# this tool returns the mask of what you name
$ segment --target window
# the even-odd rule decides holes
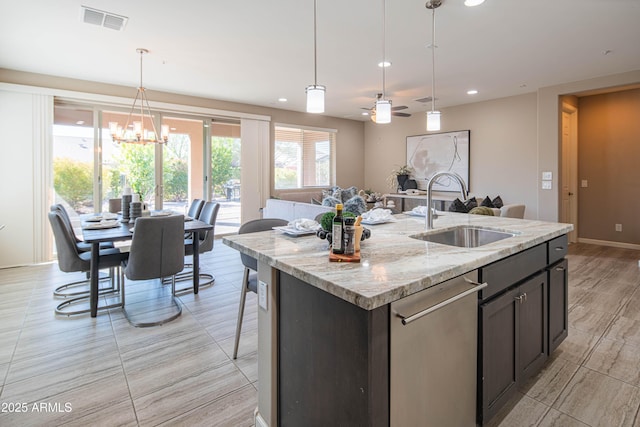
[[[276,125],[275,130],[274,157],[274,189],[292,189],[310,187],[327,187],[332,185],[335,180],[335,131],[304,129],[280,125]]]

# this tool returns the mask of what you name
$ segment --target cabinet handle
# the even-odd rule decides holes
[[[560,266],[559,266],[554,269],[557,271],[564,271],[565,269],[564,267]]]
[[[448,305],[456,301],[480,290],[487,287],[489,283],[479,283],[466,278],[463,279],[467,282],[474,285],[474,287],[456,295],[448,299],[410,316],[406,317],[399,313],[395,315],[400,318],[403,325],[406,325],[422,317]]]
[[[527,300],[527,294],[526,292],[523,294],[524,298],[525,303]]]
[[[514,299],[519,301],[520,303],[521,305],[523,301],[523,297],[525,296],[521,295],[520,296],[514,297]]]

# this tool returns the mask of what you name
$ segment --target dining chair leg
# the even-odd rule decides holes
[[[121,303],[124,310],[125,302],[125,278],[124,269],[121,267],[119,267],[120,277],[119,279],[121,288],[121,293],[120,291],[121,297]]]
[[[110,269],[110,276],[111,274],[109,293],[116,293],[121,287],[120,300],[118,303],[98,306],[98,311],[108,310],[114,308],[124,308],[125,295],[124,294],[124,271],[119,267],[111,268]],[[55,313],[59,315],[64,315],[69,316],[83,314],[91,312],[90,308],[70,311],[66,309],[80,303],[86,303],[90,296],[86,294],[83,296],[67,299],[55,308]],[[99,296],[105,296],[107,293],[99,293]]]
[[[246,297],[248,290],[249,273],[249,269],[245,267],[243,277],[243,282],[241,292],[239,307],[237,325],[236,330],[234,347],[233,354],[233,359],[236,359],[238,350],[244,312]]]
[[[86,279],[67,283],[56,288],[53,292],[54,297],[63,298],[76,297],[88,294],[89,278]],[[118,292],[112,287],[108,287],[100,288],[99,293],[104,294]],[[99,282],[111,280],[111,275],[100,275]],[[75,287],[85,287],[86,289],[74,292],[65,292],[68,290]]]

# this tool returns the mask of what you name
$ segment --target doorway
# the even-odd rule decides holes
[[[561,184],[561,222],[573,224],[573,230],[568,235],[569,242],[573,243],[577,242],[578,232],[578,137],[578,109],[564,100],[562,103],[561,135],[562,157]]]

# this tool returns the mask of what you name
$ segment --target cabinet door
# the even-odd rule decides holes
[[[566,259],[548,267],[549,296],[549,333],[549,338],[548,351],[550,355],[568,335],[568,263]]]
[[[480,323],[481,337],[479,341],[480,368],[478,386],[479,423],[489,420],[515,392],[518,371],[517,350],[519,342],[518,333],[518,309],[520,304],[517,299],[519,292],[517,288],[480,306]]]
[[[519,324],[518,328],[519,338],[518,354],[520,375],[517,381],[524,381],[532,375],[537,373],[547,358],[548,339],[547,330],[547,277],[546,272],[542,272],[523,283],[518,287],[518,298]]]

